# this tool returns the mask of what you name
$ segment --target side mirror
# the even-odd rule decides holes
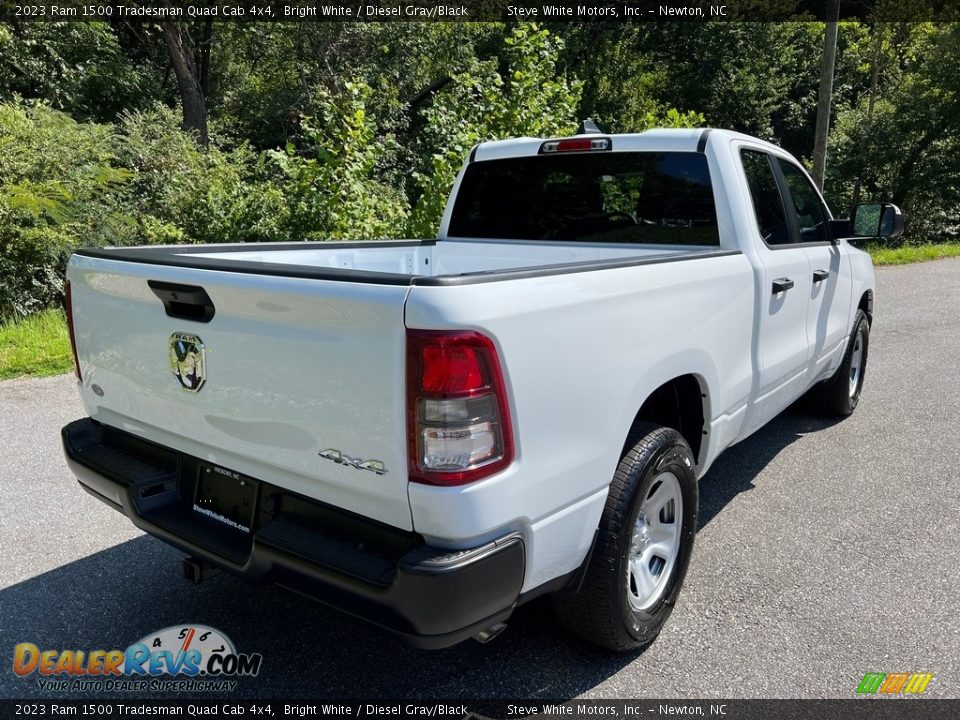
[[[850,232],[853,237],[866,239],[885,238],[896,238],[902,234],[904,227],[904,220],[902,212],[897,206],[890,203],[882,202],[880,203],[859,203],[852,208],[850,214]]]

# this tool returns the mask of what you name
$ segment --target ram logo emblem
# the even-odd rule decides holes
[[[319,456],[325,459],[330,460],[338,464],[361,470],[372,472],[378,475],[383,475],[387,472],[383,462],[378,460],[364,460],[351,457],[342,453],[338,450],[333,448],[319,452]]]
[[[182,333],[173,333],[169,341],[169,355],[170,367],[184,390],[195,393],[200,391],[206,382],[205,355],[205,348],[203,342],[198,336]]]

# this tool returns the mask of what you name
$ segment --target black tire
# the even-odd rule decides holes
[[[821,414],[836,417],[850,416],[859,402],[866,371],[869,346],[869,321],[865,313],[859,308],[855,316],[850,338],[840,366],[832,377],[813,386],[808,393],[808,402],[811,409]],[[856,381],[851,391],[851,384],[853,361],[859,346],[860,356]]]
[[[698,492],[694,458],[689,446],[680,434],[672,429],[645,423],[635,428],[627,442],[627,449],[616,470],[600,522],[592,556],[578,592],[561,591],[552,597],[556,614],[563,625],[573,633],[590,642],[615,651],[625,652],[645,647],[654,641],[673,609],[689,565],[697,524]],[[634,609],[627,593],[636,588],[629,576],[629,556],[634,529],[644,500],[655,495],[664,472],[672,473],[678,481],[682,509],[679,530],[679,546],[671,571],[656,585],[659,593],[651,606],[644,610]]]

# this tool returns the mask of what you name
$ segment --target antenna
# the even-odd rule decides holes
[[[588,118],[581,121],[579,127],[577,134],[579,135],[594,134],[602,134],[602,132],[593,120]]]

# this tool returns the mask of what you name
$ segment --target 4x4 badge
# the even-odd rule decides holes
[[[169,358],[171,369],[176,376],[184,390],[195,393],[200,391],[206,382],[205,361],[205,348],[203,342],[198,336],[184,333],[173,333],[169,341]]]
[[[335,449],[329,449],[319,452],[319,456],[342,465],[372,472],[378,475],[383,475],[387,473],[384,463],[378,460],[364,460],[348,456]]]

